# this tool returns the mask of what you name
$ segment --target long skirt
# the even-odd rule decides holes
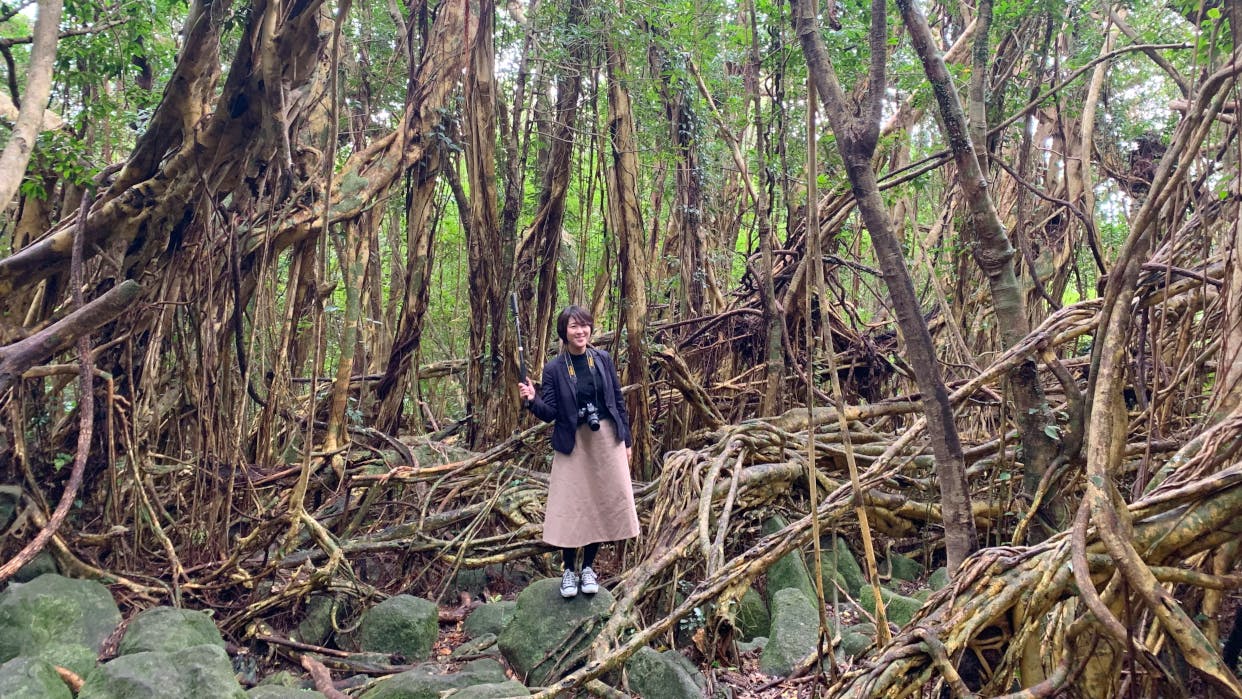
[[[625,446],[617,437],[615,425],[611,419],[601,420],[599,431],[591,431],[587,425],[578,426],[574,450],[570,455],[554,452],[551,471],[543,534],[546,543],[563,548],[577,548],[593,543],[614,541],[637,537],[639,528]]]

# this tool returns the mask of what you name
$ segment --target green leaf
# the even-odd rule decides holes
[[[1044,429],[1045,434],[1052,439],[1056,440],[1060,440],[1060,428],[1056,425],[1047,425]]]

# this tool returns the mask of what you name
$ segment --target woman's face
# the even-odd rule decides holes
[[[566,327],[566,347],[569,352],[573,354],[582,354],[585,350],[591,334],[592,329],[590,325],[580,323],[575,319],[571,318]]]

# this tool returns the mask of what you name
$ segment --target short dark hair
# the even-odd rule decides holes
[[[574,320],[581,324],[589,325],[593,330],[594,324],[593,316],[585,309],[577,305],[570,305],[563,310],[558,317],[556,326],[558,335],[562,342],[567,342],[567,329],[570,320]]]

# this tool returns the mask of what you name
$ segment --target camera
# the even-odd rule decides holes
[[[592,431],[598,431],[600,428],[600,418],[598,409],[593,402],[586,402],[578,411],[579,424],[586,423]]]

